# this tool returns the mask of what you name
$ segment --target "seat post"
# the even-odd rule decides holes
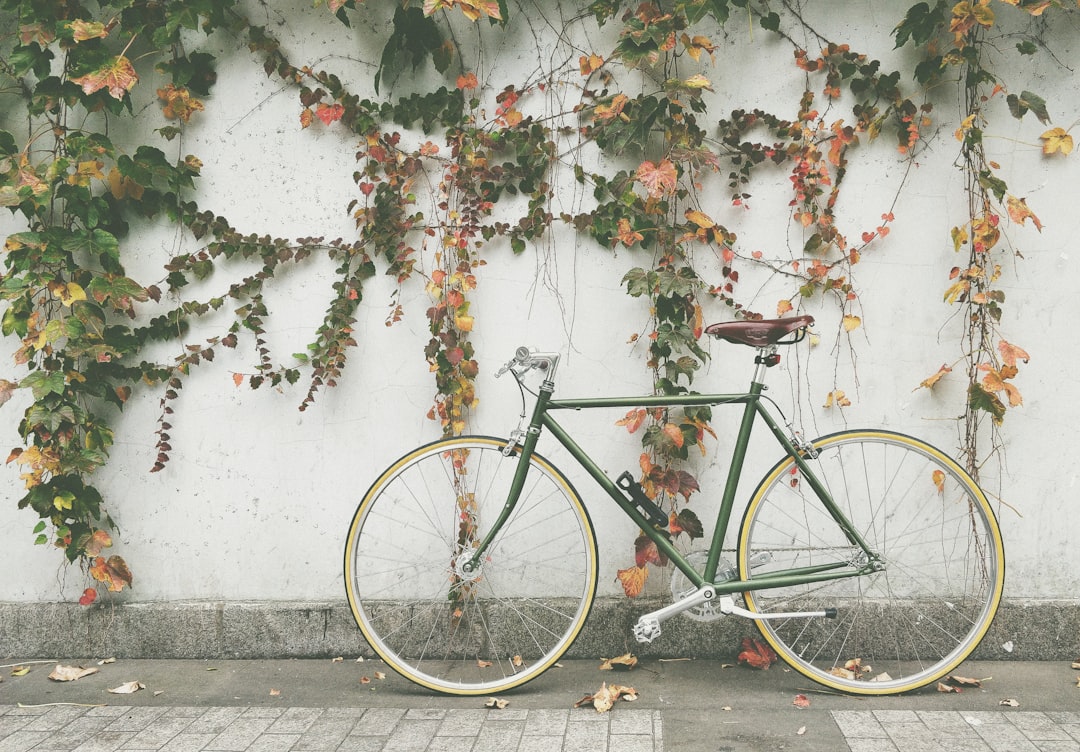
[[[757,354],[755,357],[756,368],[752,379],[755,384],[764,384],[765,370],[778,364],[780,360],[777,350],[776,344],[756,348]]]

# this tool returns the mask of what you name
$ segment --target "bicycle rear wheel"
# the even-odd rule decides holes
[[[837,619],[806,618],[757,621],[761,633],[780,657],[806,676],[829,687],[858,694],[888,694],[913,690],[947,675],[975,649],[989,627],[1000,601],[1004,577],[1004,552],[999,528],[985,495],[958,464],[930,445],[902,434],[879,431],[846,431],[814,441],[819,457],[808,461],[843,513],[884,564],[883,570],[862,576],[745,593],[748,608],[759,613],[812,611],[835,607]],[[861,548],[851,545],[789,457],[778,463],[759,485],[745,513],[740,531],[739,572],[749,582],[775,571],[842,561],[849,572],[864,563]]]
[[[413,451],[389,467],[368,490],[355,513],[345,548],[345,575],[348,600],[358,625],[373,650],[393,669],[414,682],[443,693],[461,695],[489,694],[516,687],[538,676],[558,660],[578,634],[589,612],[597,584],[597,550],[592,525],[580,498],[567,479],[545,459],[534,453],[519,501],[476,571],[468,573],[463,567],[503,509],[521,450],[504,457],[505,440],[483,437],[461,437],[437,441]]]

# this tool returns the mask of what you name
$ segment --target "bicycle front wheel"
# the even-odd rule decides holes
[[[880,572],[746,593],[747,608],[763,614],[836,609],[837,618],[784,618],[757,622],[764,638],[787,663],[811,679],[835,689],[860,694],[902,693],[928,684],[948,674],[974,650],[990,626],[1001,598],[1004,576],[1004,552],[999,528],[985,495],[958,464],[930,445],[902,434],[879,431],[845,431],[813,442],[819,457],[806,460],[837,505],[881,562]],[[771,572],[838,563],[833,574],[848,575],[867,563],[863,550],[850,542],[804,478],[791,457],[779,462],[759,485],[745,513],[740,532],[739,566],[742,579],[764,581]]]
[[[461,437],[438,441],[410,452],[385,471],[367,492],[354,515],[345,550],[345,575],[348,600],[357,624],[374,651],[394,670],[418,684],[443,693],[459,695],[487,694],[507,690],[535,678],[557,661],[577,636],[586,618],[597,587],[597,549],[592,525],[580,498],[567,479],[543,457],[533,454],[518,503],[473,572],[466,566],[504,508],[519,459],[520,449],[504,457],[505,440],[483,437]]]

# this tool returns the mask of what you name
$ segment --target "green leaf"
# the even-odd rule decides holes
[[[75,231],[62,241],[61,246],[64,250],[74,253],[84,252],[95,256],[104,254],[115,260],[119,260],[119,244],[115,236],[103,229],[95,229],[91,231],[81,230]]]
[[[1005,415],[1006,407],[996,395],[986,391],[979,383],[974,383],[969,386],[968,395],[968,402],[969,408],[976,411],[981,410],[990,414],[996,424],[1000,425],[1003,421]]]
[[[34,370],[20,381],[22,387],[30,387],[35,400],[40,400],[50,394],[63,394],[65,386],[65,377],[62,371],[50,372],[39,370]]]
[[[1038,50],[1037,44],[1029,40],[1025,40],[1016,44],[1016,49],[1023,55],[1034,55]]]
[[[910,39],[918,46],[923,46],[945,27],[946,19],[945,13],[946,7],[944,0],[939,0],[933,9],[925,2],[919,2],[909,8],[903,21],[894,29],[893,33],[896,39],[895,48],[903,47]]]
[[[1010,111],[1015,118],[1020,119],[1030,110],[1042,124],[1048,124],[1050,120],[1045,100],[1041,97],[1024,89],[1019,97],[1014,94],[1007,95],[1007,101]]]
[[[778,14],[774,12],[771,12],[761,18],[760,23],[763,29],[771,31],[779,31],[780,25],[780,18]]]

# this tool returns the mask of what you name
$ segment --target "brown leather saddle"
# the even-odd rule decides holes
[[[799,332],[813,325],[815,319],[809,315],[802,315],[792,318],[778,319],[744,320],[718,323],[709,326],[704,330],[706,334],[731,342],[756,347],[764,347],[784,343],[780,341],[793,333],[797,332],[795,342],[803,337]]]

